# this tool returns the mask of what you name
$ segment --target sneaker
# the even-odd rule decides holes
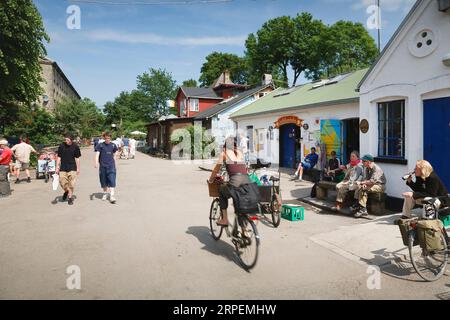
[[[15,184],[19,184],[20,182],[20,180],[18,179],[16,179]]]
[[[358,212],[354,215],[355,218],[359,218],[364,216],[368,216],[368,213],[366,208],[362,207],[363,208],[360,208]]]
[[[109,194],[105,193],[102,198],[102,201],[106,201],[108,197],[108,195]]]
[[[73,201],[74,203],[73,198],[69,198],[68,200],[68,204],[71,205],[73,205]]]
[[[116,199],[112,196],[110,196],[110,202],[111,204],[115,204],[116,203]]]
[[[350,208],[352,212],[356,212],[360,210],[359,209],[362,207],[358,204],[360,203],[355,203],[357,204],[352,205]]]
[[[62,200],[65,201],[67,200],[68,195],[68,191],[64,192],[64,193],[62,197]]]
[[[29,176],[27,179],[27,183],[31,183],[31,178]]]

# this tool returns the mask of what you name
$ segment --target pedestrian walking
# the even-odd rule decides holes
[[[116,182],[116,160],[118,149],[117,145],[111,142],[111,134],[107,132],[103,135],[105,142],[99,144],[96,149],[95,162],[95,168],[99,168],[99,174],[100,184],[104,194],[101,200],[106,201],[109,196],[110,203],[115,204],[116,202],[115,194]]]
[[[77,177],[80,173],[80,162],[81,152],[79,146],[73,142],[73,136],[70,134],[65,134],[65,142],[60,145],[58,149],[57,161],[56,168],[56,174],[59,174],[59,178],[60,184],[64,192],[62,200],[65,201],[68,199],[68,204],[73,206],[73,196],[75,184]]]
[[[14,145],[11,150],[16,160],[15,165],[16,184],[20,183],[20,171],[24,169],[27,177],[27,182],[31,184],[31,179],[29,170],[30,164],[30,157],[31,153],[38,154],[36,150],[28,143],[26,142],[20,136],[21,143]],[[28,141],[28,138],[25,139]]]
[[[0,139],[0,149],[1,153],[0,158],[0,197],[10,195],[11,191],[9,181],[9,172],[10,164],[12,157],[12,152],[8,146],[8,141],[4,139]]]
[[[129,142],[130,156],[133,160],[135,158],[136,150],[136,145],[137,141],[132,137]]]

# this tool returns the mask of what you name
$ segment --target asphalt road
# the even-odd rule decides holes
[[[258,223],[261,239],[260,257],[256,266],[251,272],[244,271],[237,262],[231,242],[224,237],[216,243],[210,235],[208,218],[210,202],[205,182],[209,173],[198,169],[198,164],[177,165],[170,161],[152,158],[138,153],[136,160],[120,160],[118,166],[117,205],[102,201],[97,171],[94,167],[94,153],[89,149],[84,149],[81,163],[82,169],[76,186],[74,206],[60,201],[61,189],[55,192],[42,180],[34,180],[30,183],[13,184],[13,195],[0,200],[0,299],[275,299],[437,299],[437,294],[449,291],[447,275],[434,284],[422,282],[412,274],[393,276],[382,272],[380,280],[381,289],[369,289],[367,283],[370,276],[367,265],[357,263],[311,240],[313,236],[330,232],[344,226],[357,227],[366,222],[340,216],[324,214],[307,207],[305,222],[291,222],[283,220],[278,230],[273,228],[264,220]],[[66,272],[70,266],[79,266],[81,289],[69,289],[66,282],[74,277]]]

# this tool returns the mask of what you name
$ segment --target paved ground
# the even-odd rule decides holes
[[[208,217],[210,203],[205,182],[209,173],[198,169],[198,164],[181,165],[139,154],[135,160],[120,161],[118,168],[118,203],[114,205],[101,201],[96,171],[93,167],[93,152],[84,149],[81,174],[77,186],[75,206],[59,202],[60,192],[53,192],[50,185],[41,180],[15,185],[13,196],[0,200],[0,299],[277,299],[437,299],[439,294],[449,295],[449,279],[447,275],[436,283],[422,283],[408,263],[402,260],[400,233],[389,217],[373,221],[359,220],[318,210],[307,206],[305,222],[291,222],[283,220],[278,229],[272,228],[267,221],[259,221],[258,228],[262,237],[260,258],[255,269],[248,273],[242,270],[237,263],[231,243],[227,238],[215,243],[209,234]],[[310,184],[289,182],[284,175],[282,182],[284,199],[292,200],[309,195]],[[75,264],[81,268],[81,290],[68,290],[66,268]],[[368,263],[381,266],[381,290],[368,290]]]

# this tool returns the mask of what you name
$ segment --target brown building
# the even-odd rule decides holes
[[[40,83],[41,87],[43,88],[44,92],[38,99],[38,103],[44,107],[49,111],[53,111],[58,101],[59,101],[65,97],[71,97],[81,99],[80,96],[56,62],[52,61],[47,58],[43,58],[45,59],[41,59],[40,64],[42,68],[42,73],[41,75],[44,81]]]

